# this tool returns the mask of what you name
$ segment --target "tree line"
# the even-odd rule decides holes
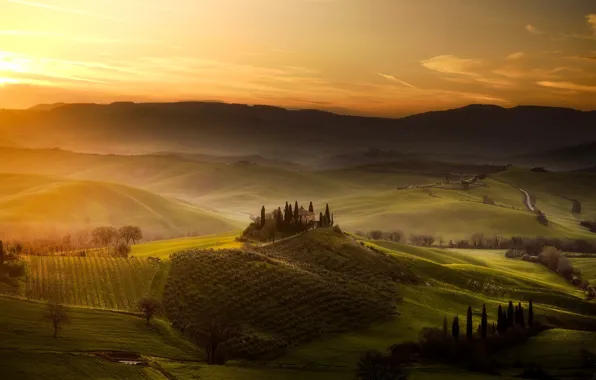
[[[471,306],[467,309],[464,332],[460,326],[459,315],[453,317],[450,328],[446,316],[443,322],[443,328],[424,328],[421,333],[419,341],[402,343],[391,346],[387,354],[377,351],[368,351],[362,354],[357,364],[356,377],[360,380],[374,380],[378,379],[391,380],[405,379],[408,375],[406,367],[421,359],[428,360],[435,362],[461,366],[471,370],[481,371],[494,374],[498,364],[494,359],[494,354],[505,350],[522,343],[532,336],[544,331],[546,327],[535,321],[532,301],[528,302],[527,312],[520,301],[516,306],[510,300],[507,306],[498,305],[496,312],[496,320],[490,324],[486,305],[482,306],[481,320],[475,332],[473,324],[473,310]]]
[[[127,225],[119,228],[111,226],[101,226],[90,229],[86,229],[77,231],[73,234],[68,234],[60,236],[20,241],[16,240],[5,242],[5,251],[10,255],[18,256],[21,254],[37,256],[56,255],[74,255],[85,256],[88,249],[105,249],[111,254],[116,256],[125,257],[129,255],[131,243],[136,244],[143,239],[143,232],[139,226]]]

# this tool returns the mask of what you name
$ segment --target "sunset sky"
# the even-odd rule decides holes
[[[596,110],[596,0],[152,0],[0,0],[0,108],[26,108],[39,103],[78,102],[211,100],[278,105],[295,108],[318,108],[353,114],[400,116],[429,110],[450,108],[473,103],[489,103],[509,107],[521,104],[561,106]]]

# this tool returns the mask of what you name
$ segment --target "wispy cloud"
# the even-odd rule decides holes
[[[420,62],[425,67],[431,70],[443,73],[476,76],[478,75],[477,71],[483,64],[482,60],[460,58],[453,55],[440,55]]]
[[[493,73],[505,77],[515,79],[530,79],[549,78],[554,79],[561,78],[562,75],[566,73],[581,73],[582,69],[565,66],[561,66],[550,69],[538,68],[526,68],[514,66],[506,66],[493,70]]]
[[[9,2],[23,5],[33,7],[45,9],[65,13],[69,13],[73,14],[89,16],[110,20],[117,21],[118,19],[110,16],[98,13],[77,9],[58,6],[44,3],[22,0],[6,0]]]
[[[590,14],[586,16],[586,18],[592,29],[593,35],[595,35],[596,37],[596,14]]]
[[[506,59],[511,61],[520,60],[524,58],[525,56],[526,55],[522,52],[516,52],[507,56]]]
[[[0,35],[8,36],[21,37],[53,38],[57,39],[61,39],[78,42],[91,43],[97,43],[101,44],[116,43],[121,42],[121,40],[85,36],[67,35],[62,34],[43,31],[21,30],[0,30]]]
[[[536,35],[541,35],[545,34],[545,32],[530,24],[529,24],[525,26],[525,29],[529,32]]]
[[[544,81],[535,82],[540,86],[559,89],[585,92],[596,93],[596,86],[578,84],[571,82],[558,82]]]
[[[412,88],[416,88],[416,87],[391,75],[380,73],[377,74],[380,75],[380,76],[392,82],[400,83],[401,84],[407,87]]]

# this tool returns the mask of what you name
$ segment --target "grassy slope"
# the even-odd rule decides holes
[[[167,235],[185,233],[206,234],[233,230],[239,228],[216,214],[191,205],[182,203],[142,190],[116,184],[90,181],[63,180],[51,177],[24,175],[0,174],[0,224],[5,224],[18,232],[19,228],[45,230],[49,226],[55,231],[83,228],[95,225],[119,225],[131,224],[141,226],[147,234]]]
[[[242,243],[236,241],[237,233],[231,233],[227,234],[213,235],[156,241],[139,244],[132,246],[131,255],[135,257],[147,257],[151,256],[163,259],[168,259],[171,254],[185,250],[192,249],[223,249],[240,248]]]
[[[505,259],[502,252],[428,249],[386,242],[365,242],[383,251],[384,255],[360,248],[351,242],[328,231],[319,230],[269,247],[260,248],[259,253],[270,258],[268,263],[254,266],[261,279],[276,271],[277,266],[291,264],[284,272],[285,282],[323,276],[328,279],[336,271],[364,282],[383,288],[382,274],[387,270],[385,260],[394,260],[399,265],[421,277],[423,285],[399,284],[398,291],[404,300],[397,303],[399,315],[364,329],[353,329],[349,332],[324,334],[322,338],[303,345],[289,347],[284,356],[262,367],[247,368],[230,365],[223,367],[206,367],[200,364],[175,362],[159,359],[161,366],[179,379],[191,379],[197,375],[207,379],[292,379],[310,378],[322,380],[351,377],[356,359],[363,351],[374,348],[384,350],[393,343],[417,339],[421,327],[440,326],[444,316],[463,315],[469,304],[474,308],[474,324],[479,323],[481,305],[486,302],[490,321],[498,305],[506,301],[531,298],[535,301],[536,317],[563,326],[592,326],[596,321],[596,305],[584,302],[579,292],[553,273],[536,264]],[[141,319],[130,315],[81,309],[71,309],[73,324],[65,329],[61,338],[54,342],[49,328],[38,322],[42,305],[27,302],[0,298],[0,310],[11,310],[11,313],[0,313],[0,324],[8,327],[0,332],[3,348],[17,348],[23,350],[43,367],[63,359],[38,357],[45,350],[66,352],[105,349],[123,349],[163,358],[186,358],[194,356],[188,344],[163,324],[158,324],[158,330],[147,329]],[[456,378],[480,379],[484,376],[437,368],[422,368],[413,371],[413,379]],[[541,351],[551,340],[546,334],[539,344],[525,348],[515,357],[525,357],[529,350],[548,359],[548,350]],[[233,267],[216,265],[212,268],[221,271],[216,277],[220,288],[234,272]],[[573,366],[580,347],[568,346],[569,360],[561,359],[564,365]],[[260,296],[242,304],[251,309],[258,309]],[[81,363],[74,358],[72,366],[96,366],[87,358]],[[270,287],[256,287],[261,296]],[[559,330],[567,336],[579,336],[567,330]],[[294,287],[290,294],[294,297],[298,288]],[[265,303],[271,307],[273,300],[269,298]],[[281,292],[286,286],[276,286]],[[280,318],[281,309],[274,314]],[[323,299],[321,293],[314,299]],[[133,378],[142,374],[129,374]],[[565,342],[557,337],[556,342]]]
[[[56,150],[20,150],[0,149],[0,171],[49,174],[82,180],[97,180],[121,183],[185,200],[242,223],[248,222],[248,213],[257,214],[262,204],[269,208],[278,205],[286,200],[314,201],[318,211],[327,201],[331,204],[342,227],[354,230],[379,228],[384,230],[401,229],[407,233],[430,233],[448,239],[466,238],[474,232],[482,232],[486,234],[571,237],[584,238],[590,236],[578,224],[578,218],[570,213],[571,203],[562,195],[580,199],[584,207],[583,217],[596,217],[596,199],[591,191],[596,185],[596,175],[569,173],[536,173],[519,169],[510,169],[484,181],[487,186],[467,191],[432,189],[437,198],[430,197],[423,189],[396,191],[397,186],[431,184],[444,179],[446,171],[452,171],[448,165],[436,163],[418,164],[413,168],[396,165],[376,165],[346,169],[316,172],[258,165],[239,165],[188,160],[173,156],[118,156],[82,155]],[[512,183],[538,195],[538,204],[547,214],[553,223],[549,228],[539,225],[532,214],[524,210],[522,193],[497,179]],[[505,208],[482,205],[483,195],[488,195]],[[187,225],[188,218],[177,208],[169,213],[179,215],[182,225]],[[195,223],[200,233],[208,233],[209,224]],[[95,211],[101,216],[102,208]]]
[[[406,286],[399,288],[404,300],[398,307],[401,315],[389,322],[373,325],[369,329],[319,340],[307,345],[290,350],[288,354],[278,360],[278,365],[313,368],[330,368],[340,369],[351,368],[362,351],[372,348],[383,350],[393,343],[417,339],[420,328],[428,326],[440,326],[444,316],[451,318],[457,314],[464,315],[468,305],[474,308],[474,325],[479,323],[482,304],[486,303],[491,321],[499,304],[503,304],[510,299],[515,301],[529,298],[534,299],[537,317],[564,326],[588,326],[596,322],[594,316],[596,305],[584,302],[581,293],[554,274],[536,264],[505,259],[502,252],[429,250],[390,243],[383,243],[386,253],[401,261],[408,262],[411,269],[425,279],[427,286]]]
[[[135,315],[81,308],[68,308],[68,315],[73,323],[59,332],[59,339],[52,339],[52,327],[40,322],[44,304],[0,297],[0,326],[0,339],[3,349],[18,349],[28,351],[77,352],[109,350],[118,350],[136,352],[144,355],[165,357],[175,359],[195,359],[200,356],[196,349],[165,323],[155,320],[151,326],[146,326],[144,319]]]

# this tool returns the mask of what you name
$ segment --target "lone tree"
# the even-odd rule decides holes
[[[472,309],[470,305],[468,308],[467,314],[466,329],[466,335],[467,339],[471,340],[473,336],[473,330],[472,313]]]
[[[484,305],[483,304],[483,308],[481,320],[481,334],[482,338],[486,338],[487,334],[487,317],[486,306]]]
[[[312,202],[312,200],[309,205],[309,212],[314,213],[314,208]]]
[[[509,304],[507,312],[507,325],[509,328],[513,327],[514,323],[514,308],[512,302],[513,301],[509,301]]]
[[[135,244],[139,241],[143,239],[141,228],[137,226],[128,225],[122,227],[118,230],[118,234],[126,243],[126,245],[130,245],[130,240]]]
[[[265,224],[265,208],[263,205],[261,211],[260,224],[260,228],[263,228]]]
[[[533,305],[532,300],[529,300],[528,319],[528,324],[529,328],[532,328],[533,326],[534,318]]]
[[[151,319],[157,311],[161,308],[161,304],[159,300],[155,298],[151,297],[143,297],[137,301],[137,309],[142,313],[146,320],[147,325],[149,325]]]
[[[458,316],[455,316],[452,323],[452,335],[454,339],[459,340],[460,329],[459,324],[459,320]]]
[[[66,312],[66,308],[62,305],[54,302],[50,300],[46,305],[42,317],[46,322],[50,323],[53,327],[54,331],[53,336],[55,340],[57,338],[58,330],[62,328],[63,326],[71,323],[70,319]]]
[[[188,327],[188,329],[197,343],[203,346],[206,354],[206,360],[208,365],[225,364],[225,352],[221,352],[221,346],[228,340],[238,335],[240,330],[238,326],[223,314],[207,313],[201,315],[197,320]]]

